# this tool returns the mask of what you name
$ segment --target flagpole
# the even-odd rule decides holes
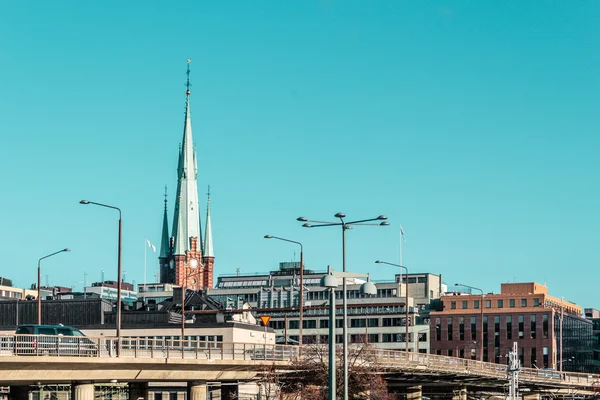
[[[145,238],[144,247],[144,291],[146,291],[146,286],[147,282],[146,277],[146,271],[147,253],[147,248],[146,250],[147,244],[147,238]]]

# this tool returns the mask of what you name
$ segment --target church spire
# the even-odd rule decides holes
[[[159,258],[165,259],[169,257],[170,250],[169,237],[168,225],[167,204],[167,186],[165,185],[164,211],[163,222],[161,242]]]
[[[213,244],[212,233],[211,223],[210,210],[210,185],[208,186],[207,201],[206,227],[205,229],[204,250],[204,257],[210,257],[214,258]]]
[[[195,149],[193,143],[191,118],[190,107],[190,66],[191,60],[187,59],[186,102],[185,116],[183,138],[179,154],[178,173],[178,182],[172,232],[174,239],[173,255],[185,255],[187,250],[192,250],[192,240],[194,237],[197,244],[201,240],[199,207],[197,185],[197,165]]]

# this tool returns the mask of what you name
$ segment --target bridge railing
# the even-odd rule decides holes
[[[119,347],[116,337],[57,336],[43,335],[18,335],[0,335],[0,356],[12,355],[23,356],[57,356],[92,357],[116,357],[118,352],[120,357],[137,358],[175,358],[217,360],[248,360],[289,361],[299,357],[299,346],[272,344],[217,342],[212,341],[144,338],[121,338]]]

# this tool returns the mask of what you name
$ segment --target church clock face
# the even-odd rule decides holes
[[[197,268],[198,266],[198,261],[196,259],[192,259],[191,258],[190,263],[191,268]]]
[[[175,264],[175,261],[173,260],[171,260],[169,264],[171,268],[174,268]]]

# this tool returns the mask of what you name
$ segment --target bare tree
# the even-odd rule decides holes
[[[280,389],[285,400],[309,399],[314,400],[327,400],[329,391],[328,382],[328,346],[316,344],[303,349],[302,358],[294,362],[292,372],[278,375]],[[394,395],[389,393],[387,383],[381,374],[382,368],[378,360],[376,348],[364,342],[354,344],[349,347],[348,362],[348,382],[349,398],[354,399],[387,400],[395,399]],[[341,396],[343,388],[342,346],[336,346],[336,392]]]

